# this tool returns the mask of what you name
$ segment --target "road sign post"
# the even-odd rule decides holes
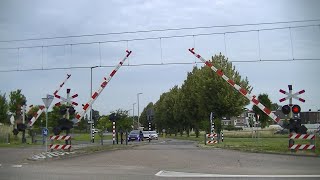
[[[48,127],[48,109],[52,102],[54,98],[54,96],[47,94],[47,97],[46,98],[42,98],[43,101],[46,108],[46,113],[45,111],[46,115],[46,129],[49,130],[47,129]],[[46,153],[48,151],[47,140],[47,138],[45,138]],[[44,138],[44,134],[43,132],[43,136]],[[48,135],[48,131],[47,132]]]

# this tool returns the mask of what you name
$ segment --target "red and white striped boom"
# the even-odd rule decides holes
[[[30,128],[32,125],[33,127],[33,125],[40,116],[44,110],[46,108],[43,106],[39,106],[39,109],[35,115],[34,113],[34,115],[31,120],[30,120],[28,124]]]
[[[267,108],[253,96],[244,88],[236,84],[235,83],[234,81],[226,76],[221,69],[217,69],[213,64],[213,63],[206,60],[200,55],[196,53],[195,54],[194,48],[188,50],[190,51],[190,52],[204,63],[214,71],[217,75],[221,77],[239,92],[244,96],[251,102],[259,108],[266,114],[276,122],[279,123],[280,119],[273,113],[272,113],[270,109]]]
[[[29,124],[28,122],[29,127],[33,126],[33,125],[40,116],[41,115],[45,108],[44,106],[39,106],[39,110],[37,112],[29,122]],[[55,96],[63,86],[69,78],[70,78],[71,74],[67,74],[67,77],[59,87],[53,94]],[[30,105],[30,108],[34,107],[32,106],[34,105]]]
[[[130,51],[126,50],[127,54],[119,63],[115,68],[110,74],[108,78],[104,78],[104,79],[100,86],[98,90],[93,93],[89,101],[83,106],[83,110],[79,113],[76,116],[77,121],[79,122],[83,116],[84,116],[87,111],[92,105],[110,81],[115,74],[123,64],[125,61],[130,55],[132,51]]]
[[[70,78],[71,74],[67,74],[67,78],[64,80],[62,84],[60,84],[59,88],[53,93],[54,97],[58,92],[59,90],[60,92],[60,90],[69,78]]]

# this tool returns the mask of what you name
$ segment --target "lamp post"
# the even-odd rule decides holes
[[[133,115],[132,113],[133,117],[133,120],[132,125],[134,130],[134,108],[136,103],[133,103]]]
[[[90,138],[92,143],[94,143],[93,132],[94,134],[93,129],[93,125],[94,127],[92,120],[92,104],[90,107],[90,115],[89,119],[90,123]],[[92,76],[93,78],[92,74],[92,70],[95,68],[100,67],[98,66],[93,66],[91,67],[90,68],[90,98],[92,95]]]
[[[55,97],[51,95],[47,95],[44,99],[43,97],[42,99],[46,108],[45,115],[46,113],[46,129],[42,131],[43,136],[46,135],[44,136],[48,136],[49,132],[48,134],[48,109],[52,102],[54,98]],[[47,141],[47,137],[45,140],[46,152],[48,151]]]
[[[142,93],[137,93],[137,100],[138,106],[137,104],[138,108],[138,129],[140,127],[139,118],[140,117],[139,114],[139,95],[144,94]]]

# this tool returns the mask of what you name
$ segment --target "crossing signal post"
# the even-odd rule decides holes
[[[288,95],[278,101],[282,102],[286,100],[289,100],[289,104],[283,106],[282,108],[282,112],[287,115],[289,115],[289,124],[286,125],[286,128],[288,128],[290,132],[289,141],[289,148],[293,153],[297,150],[313,150],[315,149],[314,140],[314,135],[311,135],[307,134],[307,128],[303,125],[301,125],[301,118],[297,115],[301,112],[301,108],[298,104],[293,104],[291,100],[296,99],[302,102],[305,102],[305,100],[299,97],[298,96],[298,95],[303,94],[306,90],[302,90],[298,92],[294,93],[292,93],[292,85],[288,85],[289,91],[289,93],[281,89],[280,88],[280,92],[286,95]],[[311,139],[311,144],[297,144],[295,145],[294,139]]]

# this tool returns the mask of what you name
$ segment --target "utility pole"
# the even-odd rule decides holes
[[[94,125],[92,121],[93,121],[92,116],[92,104],[90,107],[90,114],[89,118],[90,126],[90,139],[93,144],[94,142],[94,137],[93,133],[94,133],[93,131]],[[92,72],[93,69],[99,67],[97,66],[92,66],[94,67],[90,67],[90,98],[92,95],[92,83],[93,79],[92,81],[93,77]]]
[[[140,118],[139,112],[140,114],[139,109],[139,95],[144,94],[142,93],[138,93],[137,95],[138,109],[138,128],[140,127],[139,116]]]
[[[134,108],[136,103],[133,103],[133,120],[132,125],[134,130]]]

